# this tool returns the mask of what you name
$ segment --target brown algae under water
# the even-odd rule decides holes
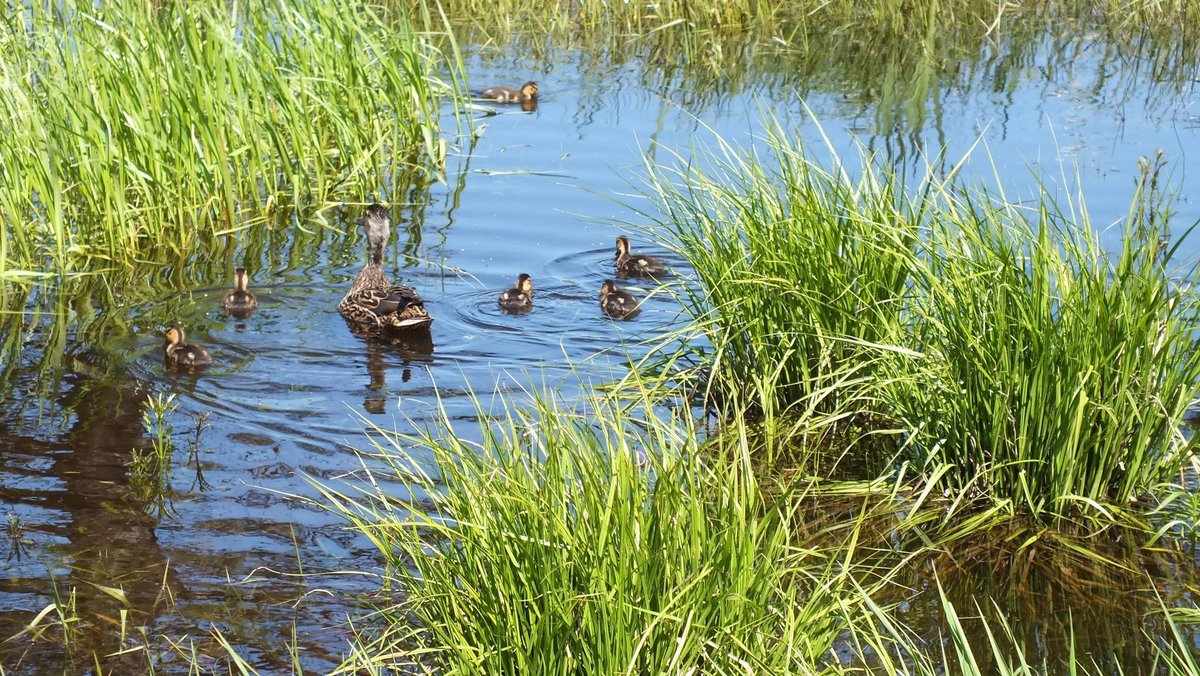
[[[1103,223],[1123,216],[1137,158],[1161,147],[1180,164],[1197,141],[1191,87],[1173,91],[1166,106],[1151,79],[1111,81],[1103,77],[1119,58],[1101,49],[1078,49],[1069,69],[1024,69],[1003,60],[1003,44],[974,58],[970,72],[941,77],[936,94],[897,120],[846,81],[844,91],[806,71],[750,70],[738,91],[710,99],[688,89],[687,74],[664,75],[634,56],[596,80],[597,55],[559,50],[542,61],[468,47],[468,67],[476,83],[506,82],[519,72],[540,83],[537,108],[499,107],[469,152],[451,160],[448,183],[409,192],[392,185],[394,232],[384,254],[390,278],[418,289],[436,320],[426,336],[383,342],[351,335],[335,308],[365,258],[356,223],[364,205],[331,208],[321,216],[335,227],[233,247],[224,257],[156,274],[145,288],[110,300],[81,281],[16,297],[5,308],[27,316],[6,326],[0,426],[0,498],[8,515],[7,555],[0,578],[0,635],[18,635],[52,602],[65,617],[69,639],[30,635],[0,645],[0,663],[14,671],[90,667],[94,651],[112,672],[144,670],[144,644],[161,670],[184,669],[190,645],[165,642],[187,636],[202,667],[214,668],[222,654],[209,632],[217,629],[242,657],[262,669],[328,671],[354,636],[346,617],[366,613],[378,580],[367,574],[379,565],[371,544],[317,505],[320,495],[306,479],[365,481],[359,455],[364,420],[387,427],[436,422],[442,406],[452,420],[474,419],[474,396],[520,391],[530,380],[557,384],[567,395],[620,374],[643,340],[680,326],[677,305],[650,281],[622,281],[646,302],[637,318],[614,323],[595,304],[601,281],[614,275],[612,242],[621,233],[686,277],[686,265],[653,245],[654,233],[637,232],[638,215],[611,198],[630,192],[626,177],[663,148],[681,151],[712,130],[729,139],[750,139],[767,107],[792,120],[810,144],[851,158],[860,139],[898,165],[921,168],[931,154],[957,161],[982,136],[991,156],[966,163],[964,174],[986,178],[998,167],[1013,195],[1037,190],[1028,166],[1052,176],[1078,167],[1087,204]],[[1026,650],[1053,665],[1066,660],[1063,617],[1069,610],[1075,650],[1137,674],[1149,651],[1138,630],[1155,633],[1151,587],[1172,600],[1189,593],[1196,580],[1195,555],[1091,543],[1115,560],[1137,560],[1136,574],[1070,555],[1071,547],[1028,545],[1033,533],[1011,524],[1008,531],[946,546],[913,571],[896,598],[904,621],[935,650],[943,641],[932,570],[965,614],[994,601],[1020,626]],[[203,372],[168,371],[161,361],[162,328],[178,320],[215,362]],[[220,306],[234,267],[250,268],[259,306],[245,319],[228,316]],[[522,271],[537,281],[533,312],[501,313],[495,298]],[[845,519],[848,507],[833,500],[813,508],[812,528]],[[1046,36],[1035,57],[1056,64],[1067,47]],[[169,458],[134,476],[132,451],[148,458],[161,451]],[[1180,222],[1195,221],[1200,211],[1186,196],[1176,207]],[[878,538],[901,551],[913,545],[884,525]],[[423,500],[401,481],[387,488],[397,500]],[[170,394],[173,409],[156,420],[146,412]],[[1184,196],[1197,194],[1192,175],[1174,176]],[[823,127],[807,121],[806,105]]]

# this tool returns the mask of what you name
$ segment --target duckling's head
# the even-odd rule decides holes
[[[532,81],[528,81],[521,86],[521,92],[527,97],[531,99],[536,99],[538,92],[538,86],[536,82]]]
[[[382,264],[383,249],[390,235],[390,225],[387,208],[380,204],[375,203],[367,207],[362,221],[368,240],[372,263]]]
[[[243,292],[247,291],[248,275],[246,268],[237,268],[235,271],[235,290]]]
[[[170,346],[182,344],[185,340],[185,335],[183,329],[178,326],[170,326],[165,333],[166,344]]]
[[[608,296],[618,290],[616,284],[612,279],[603,281],[600,291],[600,297],[602,301]]]
[[[616,240],[616,258],[620,258],[629,255],[630,251],[630,245],[626,236],[619,236]]]
[[[522,292],[528,294],[532,294],[533,284],[530,275],[521,272],[516,281],[516,288]]]

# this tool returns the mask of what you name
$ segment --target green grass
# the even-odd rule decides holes
[[[0,23],[0,113],[10,123],[0,138],[0,281],[32,279],[46,273],[67,274],[192,256],[220,244],[223,236],[262,222],[276,207],[361,199],[389,181],[406,186],[413,171],[435,176],[446,154],[438,132],[440,102],[459,99],[436,74],[454,62],[436,51],[400,17],[362,3],[309,1],[297,3],[160,3],[138,0],[99,4],[69,0],[59,3],[34,2],[6,15]]]
[[[809,160],[777,125],[764,141],[764,154],[723,144],[697,164],[680,159],[674,167],[647,162],[647,194],[653,206],[644,210],[696,272],[696,283],[681,286],[680,302],[708,341],[709,386],[720,402],[740,395],[758,403],[764,415],[787,411],[797,402],[810,403],[821,392],[819,414],[873,409],[877,367],[896,346],[906,344],[906,297],[916,265],[918,229],[922,219],[923,201],[907,199],[899,176],[869,170],[854,183],[838,170],[824,171]]]
[[[325,487],[327,503],[373,541],[386,563],[386,585],[395,589],[395,603],[379,610],[384,629],[365,641],[344,666],[346,673],[421,663],[453,673],[682,673],[695,668],[710,673],[809,673],[823,670],[852,594],[838,554],[850,555],[839,546],[813,551],[795,535],[790,496],[766,497],[748,464],[746,438],[735,431],[705,445],[692,424],[636,414],[606,399],[590,399],[573,407],[539,396],[527,407],[505,404],[502,410],[480,410],[479,443],[468,441],[443,423],[417,437],[401,437],[372,429],[377,444],[369,465],[384,464],[360,490]],[[400,481],[411,488],[412,499],[402,499],[386,487]]]
[[[681,285],[680,298],[709,346],[699,357],[716,402],[745,392],[765,419],[819,413],[867,420],[868,425],[904,432],[904,451],[928,477],[943,474],[953,487],[1041,518],[1112,505],[1120,509],[1178,473],[1197,442],[1179,431],[1200,382],[1200,354],[1192,338],[1199,316],[1196,261],[1178,261],[1174,255],[1191,230],[1171,231],[1167,193],[1158,183],[1162,165],[1147,162],[1122,230],[1108,233],[1119,248],[1106,250],[1083,204],[1064,211],[1043,192],[1031,204],[1017,205],[985,192],[926,179],[917,189],[905,189],[901,178],[863,158],[861,179],[817,167],[776,127],[755,151],[724,146],[669,169],[648,162],[647,209],[673,247],[695,270],[695,281]],[[820,410],[808,406],[823,391]]]
[[[1172,242],[1166,211],[1156,187],[1158,167],[1147,166],[1115,252],[1106,251],[1082,204],[1074,213],[1060,211],[1048,197],[1023,208],[979,192],[948,199],[934,218],[914,313],[916,348],[926,355],[921,372],[895,380],[894,411],[910,432],[914,450],[939,464],[949,465],[960,486],[971,485],[994,499],[1012,501],[1038,516],[1104,504],[1125,505],[1180,472],[1197,442],[1182,432],[1183,418],[1195,399],[1200,378],[1200,352],[1193,341],[1200,310],[1194,291],[1197,274],[1194,260],[1181,264],[1172,255],[1189,230]]]

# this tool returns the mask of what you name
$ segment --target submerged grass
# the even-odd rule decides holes
[[[828,652],[843,626],[848,578],[833,549],[819,554],[794,540],[790,501],[767,498],[748,465],[744,435],[704,445],[691,424],[633,413],[608,399],[591,399],[571,409],[552,399],[537,396],[527,409],[508,404],[498,413],[480,409],[479,443],[466,440],[444,423],[418,437],[399,437],[376,430],[378,460],[386,464],[359,493],[324,488],[328,503],[371,539],[387,563],[386,580],[396,587],[398,602],[379,611],[387,627],[342,666],[346,673],[421,662],[457,673],[682,673],[698,669],[712,673],[807,673],[824,670]],[[412,487],[413,500],[400,500],[386,487],[398,481]]]
[[[0,140],[0,281],[27,279],[45,274],[96,271],[99,263],[119,267],[146,260],[172,260],[204,250],[279,206],[363,197],[416,168],[431,176],[440,171],[445,152],[438,134],[440,101],[457,96],[435,75],[447,63],[401,16],[387,14],[368,2],[228,3],[217,1],[165,4],[144,0],[99,4],[69,1],[23,3],[0,19],[0,113],[9,123]]]

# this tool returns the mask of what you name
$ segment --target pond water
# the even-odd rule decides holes
[[[467,47],[467,68],[476,87],[538,80],[542,97],[535,111],[501,106],[475,120],[483,132],[474,145],[460,140],[444,185],[378,196],[392,205],[393,236],[385,255],[390,276],[418,288],[436,319],[428,339],[381,345],[352,336],[335,309],[366,256],[356,224],[363,204],[330,208],[292,223],[315,234],[302,240],[282,231],[266,243],[232,246],[224,260],[154,275],[137,297],[58,300],[50,289],[34,293],[27,307],[69,309],[71,321],[31,313],[20,333],[4,337],[18,357],[3,365],[4,402],[0,412],[0,505],[24,525],[0,571],[0,635],[16,634],[59,593],[76,587],[78,612],[103,631],[80,632],[73,657],[53,641],[0,644],[0,664],[22,673],[118,650],[122,611],[151,634],[204,642],[217,627],[242,654],[266,671],[288,668],[294,626],[304,668],[321,673],[335,663],[351,634],[345,618],[361,611],[330,590],[366,594],[376,588],[376,579],[337,571],[372,570],[377,561],[367,542],[344,531],[340,522],[301,498],[319,497],[310,481],[359,477],[366,424],[400,428],[434,419],[440,404],[456,419],[475,415],[471,396],[548,385],[572,394],[590,380],[610,380],[647,348],[639,343],[682,323],[670,294],[654,294],[638,318],[617,323],[600,314],[597,295],[601,282],[612,275],[613,238],[628,233],[637,249],[670,258],[627,204],[644,206],[634,193],[645,153],[657,162],[713,144],[713,133],[750,145],[766,110],[798,131],[819,161],[856,157],[860,146],[920,177],[927,165],[946,170],[975,148],[962,173],[970,180],[1002,185],[1012,200],[1037,194],[1039,179],[1064,199],[1083,194],[1098,225],[1114,222],[1127,211],[1139,157],[1165,150],[1172,183],[1180,188],[1176,224],[1200,219],[1200,175],[1187,171],[1188,153],[1200,139],[1200,99],[1182,72],[1116,49],[1086,30],[1067,38],[1047,29],[1020,50],[1000,39],[959,62],[942,63],[920,87],[912,73],[800,68],[793,62],[749,66],[733,87],[711,88],[682,73],[666,73],[638,53],[624,58],[563,49],[538,58],[495,47]],[[147,396],[173,394],[179,409],[170,417],[176,449],[170,491],[162,504],[137,496],[128,479],[131,449],[151,446],[141,420]],[[214,355],[215,366],[198,374],[170,372],[161,362],[161,329],[176,320]],[[234,266],[248,267],[261,306],[244,321],[225,316],[219,304]],[[519,317],[500,313],[495,297],[523,271],[534,277],[535,310]],[[1075,627],[1078,641],[1104,640],[1102,613]],[[77,331],[76,323],[103,315],[102,330]],[[631,280],[622,283],[644,296],[653,284]],[[113,664],[144,665],[144,655],[133,653]],[[100,587],[124,589],[124,602]]]

